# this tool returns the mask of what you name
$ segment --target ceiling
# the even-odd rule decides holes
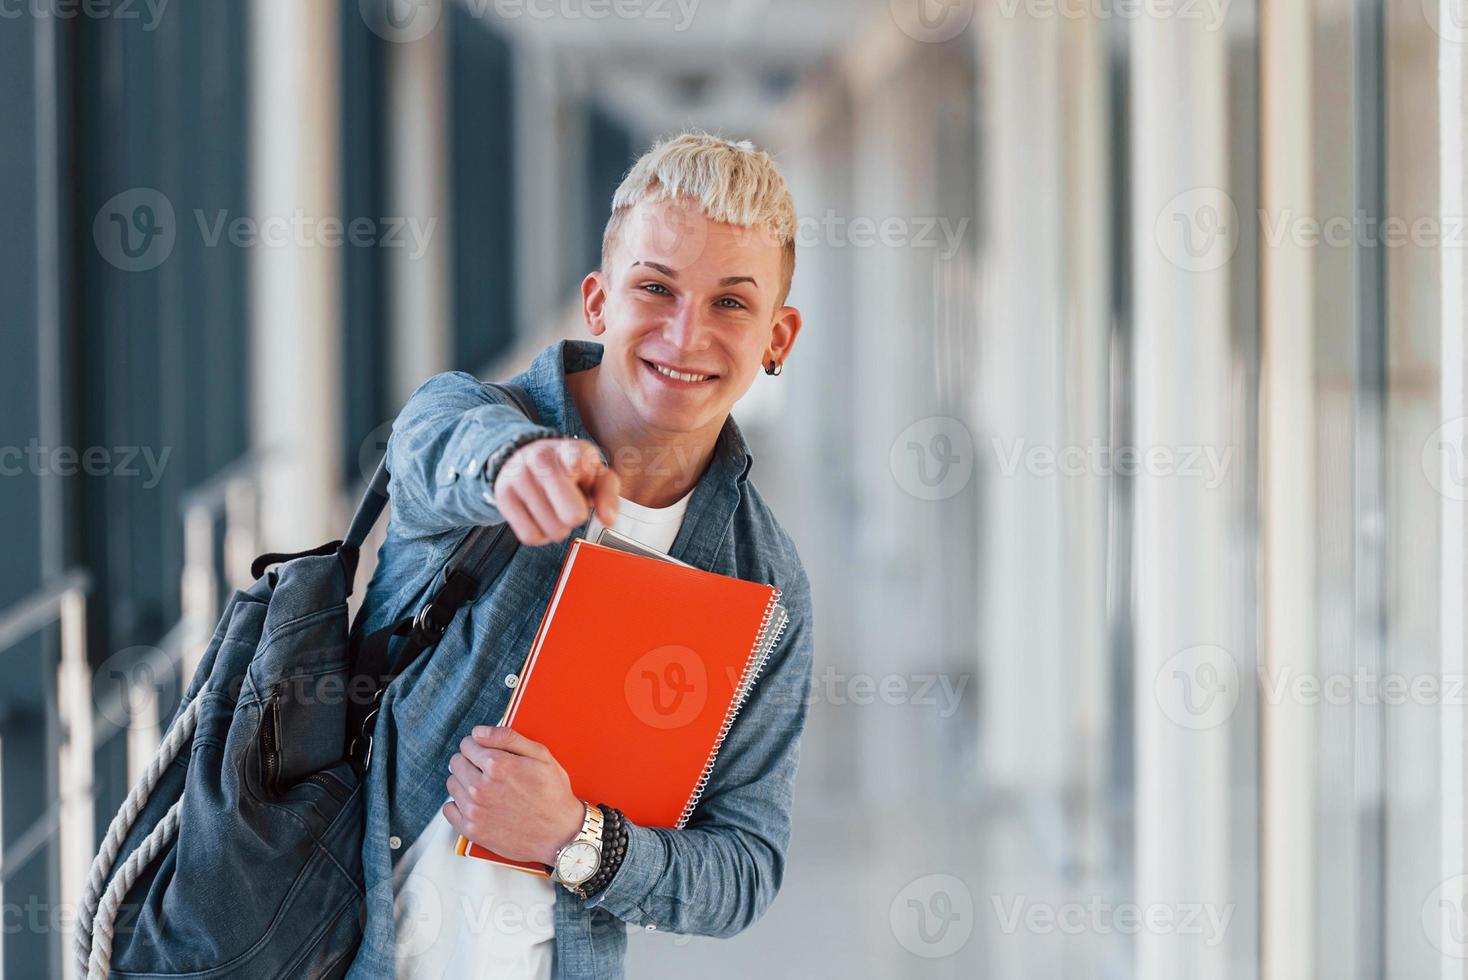
[[[735,132],[753,132],[768,111],[801,75],[815,68],[881,18],[888,17],[889,0],[457,0],[477,11],[487,24],[518,41],[544,46],[555,52],[557,64],[580,76],[580,82],[613,113],[645,137],[675,126],[695,125]]]

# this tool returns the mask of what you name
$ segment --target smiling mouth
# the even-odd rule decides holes
[[[677,371],[663,365],[644,359],[639,360],[660,377],[666,380],[686,385],[692,385],[705,383],[709,381],[715,380],[720,376],[713,374],[702,374]]]

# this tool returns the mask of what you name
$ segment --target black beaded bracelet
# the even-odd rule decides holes
[[[601,858],[597,872],[582,888],[583,897],[590,898],[605,888],[615,876],[625,858],[629,839],[625,817],[620,811],[605,804],[597,804],[603,815],[602,842]]]

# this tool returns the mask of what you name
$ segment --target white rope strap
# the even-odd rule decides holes
[[[143,775],[134,786],[111,823],[107,835],[91,865],[77,914],[75,950],[81,974],[89,978],[106,978],[109,965],[113,928],[120,903],[146,866],[166,844],[177,830],[180,800],[175,802],[164,818],[127,860],[117,877],[108,885],[108,879],[124,841],[165,772],[192,739],[204,697],[202,691],[187,707],[167,734]]]

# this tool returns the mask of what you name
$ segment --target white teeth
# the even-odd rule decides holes
[[[705,380],[713,376],[707,375],[702,375],[688,374],[671,370],[654,363],[651,365],[661,374],[680,380],[687,382],[696,382]]]

